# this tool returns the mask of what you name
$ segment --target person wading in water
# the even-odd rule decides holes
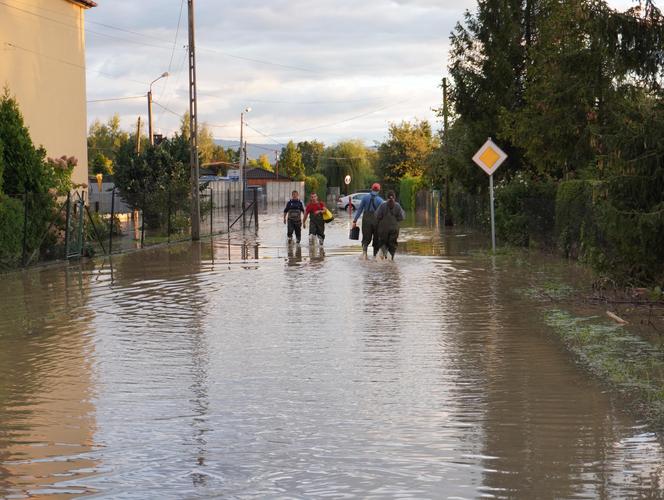
[[[389,252],[393,261],[397,249],[400,223],[405,217],[405,213],[400,204],[396,202],[396,197],[394,191],[388,191],[387,201],[382,203],[376,212],[376,218],[378,222],[378,246],[374,246],[374,256],[376,255],[379,247],[381,248],[382,258],[387,258],[387,252]]]
[[[377,183],[373,183],[371,194],[363,197],[362,201],[353,219],[353,227],[356,227],[358,218],[363,215],[361,228],[362,232],[362,238],[363,258],[367,258],[368,245],[373,242],[374,256],[378,253],[377,236],[378,223],[375,212],[384,201],[379,195],[381,186]]]
[[[309,202],[306,207],[303,223],[303,227],[306,228],[307,217],[311,214],[309,233],[310,244],[314,242],[316,237],[320,245],[322,246],[325,238],[325,223],[323,217],[323,213],[326,207],[324,203],[318,201],[317,193],[311,193]]]
[[[289,243],[292,242],[293,233],[295,233],[297,243],[300,243],[301,237],[301,230],[302,224],[301,215],[305,210],[304,206],[301,200],[299,200],[299,191],[293,190],[291,199],[287,203],[283,212],[284,216],[284,224],[287,224],[287,235]]]

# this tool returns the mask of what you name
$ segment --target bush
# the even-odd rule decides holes
[[[319,173],[316,173],[312,175],[305,178],[305,190],[304,199],[306,199],[310,193],[315,192],[318,196],[319,200],[325,201],[327,193],[327,179],[324,175]]]
[[[556,242],[559,250],[564,256],[571,258],[580,258],[584,252],[584,239],[594,227],[593,214],[593,187],[589,181],[579,180],[573,180],[560,183],[556,194],[555,225]],[[585,241],[586,247],[589,242]]]
[[[561,183],[556,199],[556,233],[558,247],[565,256],[576,258],[587,262],[597,271],[609,277],[619,284],[664,284],[664,203],[654,207],[648,212],[633,210],[619,210],[616,206],[612,192],[605,183],[578,180]]]
[[[22,256],[22,241],[24,218],[24,207],[21,200],[7,197],[0,195],[0,269],[14,267],[20,264]]]
[[[422,179],[419,177],[409,176],[405,176],[400,180],[399,193],[399,204],[407,211],[414,211],[416,207],[416,194],[422,183]]]
[[[518,174],[509,182],[498,186],[495,191],[496,215],[496,229],[498,237],[511,244],[528,247],[536,243],[546,246],[552,243],[554,234],[555,216],[556,184],[549,180],[537,180]]]

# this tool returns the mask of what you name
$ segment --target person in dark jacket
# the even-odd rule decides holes
[[[301,200],[299,200],[299,191],[293,190],[291,199],[287,203],[283,212],[284,224],[287,224],[287,235],[289,244],[292,240],[293,233],[295,233],[297,243],[300,243],[301,237],[302,218],[301,217],[305,210],[304,206]]]
[[[393,261],[397,249],[400,223],[405,217],[405,213],[400,204],[396,202],[396,196],[394,191],[389,191],[387,197],[387,201],[383,202],[376,212],[376,218],[378,222],[378,228],[377,232],[378,238],[378,246],[374,246],[374,257],[378,252],[379,247],[382,254],[382,258],[386,258],[388,251]]]
[[[306,227],[306,222],[309,215],[311,215],[309,232],[310,244],[315,242],[317,237],[318,242],[322,247],[325,236],[325,223],[323,217],[323,213],[325,210],[325,204],[319,201],[316,192],[310,194],[310,200],[305,209],[305,213],[303,223],[303,227]]]
[[[374,251],[374,255],[376,255],[378,248],[376,240],[377,238],[377,228],[378,226],[375,213],[378,208],[384,201],[379,195],[381,185],[375,182],[372,186],[372,192],[364,196],[353,218],[353,227],[356,227],[358,219],[362,216],[362,241],[363,257],[366,258],[369,244],[373,241]]]

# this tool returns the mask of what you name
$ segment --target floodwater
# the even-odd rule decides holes
[[[0,498],[176,498],[662,498],[664,487],[664,453],[661,439],[624,409],[628,404],[579,368],[544,324],[538,306],[521,291],[542,276],[573,282],[584,278],[579,269],[552,260],[494,259],[470,251],[486,245],[486,240],[458,232],[444,233],[419,224],[402,229],[402,249],[395,262],[361,261],[358,244],[347,239],[348,223],[345,216],[329,225],[324,253],[307,243],[288,249],[279,215],[263,217],[257,238],[248,231],[245,246],[238,236],[163,247],[84,264],[37,269],[0,276]]]

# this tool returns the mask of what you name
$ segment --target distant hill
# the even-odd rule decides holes
[[[281,146],[277,144],[255,144],[247,143],[247,155],[248,159],[258,159],[260,155],[265,154],[267,155],[271,163],[274,163],[275,156],[273,151],[281,151]],[[225,148],[231,148],[237,150],[239,149],[239,141],[234,141],[215,139],[215,143]]]

